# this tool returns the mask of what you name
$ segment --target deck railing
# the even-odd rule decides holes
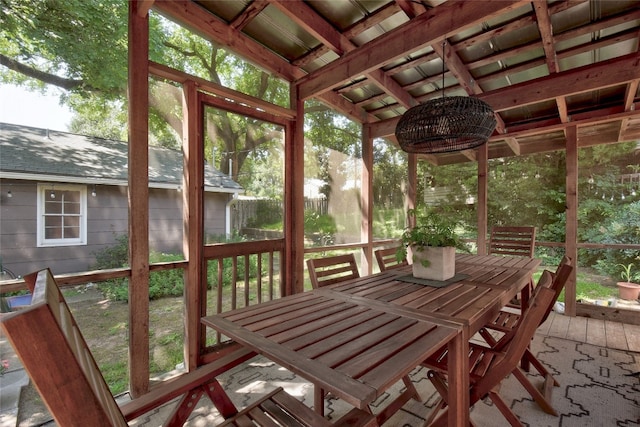
[[[206,265],[207,278],[206,314],[210,315],[282,297],[284,290],[284,285],[281,274],[283,270],[284,248],[284,239],[269,240],[206,245],[204,249],[204,257]],[[226,341],[217,333],[208,331],[205,351],[210,350],[214,345]]]

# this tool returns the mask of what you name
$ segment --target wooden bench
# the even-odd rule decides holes
[[[352,410],[334,424],[325,419],[279,388],[243,410],[239,413],[216,379],[217,375],[253,357],[255,353],[241,348],[191,372],[166,382],[149,393],[120,407],[114,399],[50,271],[44,270],[24,278],[33,293],[32,304],[20,311],[2,317],[2,328],[56,422],[61,426],[126,426],[128,422],[179,396],[183,396],[176,408],[163,425],[182,426],[204,393],[208,396],[226,420],[224,425],[246,425],[246,420],[253,420],[256,425],[275,425],[313,426],[350,425],[375,426],[375,419],[369,414],[357,409]]]

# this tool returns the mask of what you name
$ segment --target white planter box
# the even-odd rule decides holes
[[[411,246],[413,263],[412,265],[414,277],[433,280],[444,281],[452,278],[455,274],[455,247],[424,247],[423,250],[415,250]],[[429,264],[428,268],[422,265],[422,260],[427,260]]]

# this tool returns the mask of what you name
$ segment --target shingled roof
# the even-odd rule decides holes
[[[128,146],[125,142],[44,129],[4,123],[0,123],[0,177],[6,178],[52,180],[64,182],[123,185],[128,184]],[[149,186],[157,188],[176,188],[182,184],[182,154],[177,151],[159,147],[149,147]],[[244,192],[242,187],[226,175],[211,167],[205,167],[205,190],[210,191],[236,193]]]

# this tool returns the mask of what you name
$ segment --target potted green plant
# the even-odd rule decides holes
[[[640,284],[632,282],[638,278],[637,274],[635,275],[632,273],[633,263],[630,263],[626,265],[622,264],[617,265],[623,268],[620,275],[623,281],[617,283],[620,298],[627,300],[637,300],[640,295]]]
[[[457,248],[468,252],[468,249],[456,232],[457,223],[445,215],[439,214],[432,211],[420,213],[414,209],[408,210],[408,215],[415,218],[415,226],[406,228],[401,237],[401,244],[396,254],[396,258],[401,261],[407,258],[409,249],[411,253],[411,260],[414,276],[420,278],[443,281],[449,279],[455,275],[455,252]]]

